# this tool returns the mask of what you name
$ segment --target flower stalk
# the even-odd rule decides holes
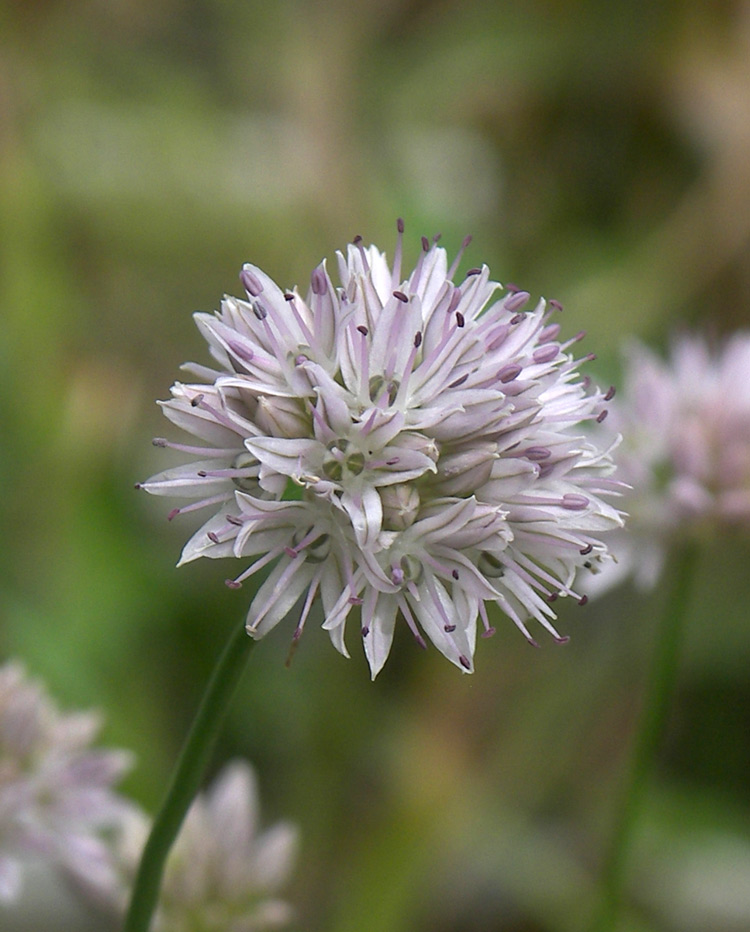
[[[212,674],[197,713],[183,747],[164,801],[157,815],[145,846],[135,881],[123,932],[148,932],[157,903],[166,859],[199,787],[218,735],[219,729],[236,689],[255,641],[247,635],[244,626],[236,626],[233,630]]]
[[[685,544],[675,555],[672,581],[658,630],[639,723],[633,743],[629,765],[602,873],[600,900],[595,914],[591,932],[612,932],[616,927],[623,900],[627,865],[643,797],[651,773],[653,760],[662,736],[676,682],[680,652],[684,631],[684,620],[698,555],[698,546],[694,543]]]

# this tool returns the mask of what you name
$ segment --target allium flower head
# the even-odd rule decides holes
[[[256,638],[270,630],[303,598],[294,638],[299,638],[317,593],[323,604],[324,624],[337,648],[345,655],[344,624],[354,609],[373,677],[380,670],[390,650],[396,619],[403,619],[423,646],[423,632],[456,666],[471,671],[477,620],[492,634],[485,603],[495,602],[532,641],[524,621],[533,616],[559,640],[550,602],[560,595],[582,598],[572,587],[577,566],[606,556],[599,534],[621,524],[620,514],[600,496],[616,490],[610,454],[579,433],[577,424],[604,419],[608,397],[580,378],[571,351],[583,334],[560,343],[556,301],[525,312],[528,293],[492,282],[487,267],[471,269],[457,286],[453,281],[461,253],[449,268],[445,250],[424,238],[416,267],[404,278],[401,271],[401,221],[393,266],[381,252],[358,239],[337,257],[340,287],[334,286],[324,261],[313,271],[308,295],[282,291],[260,268],[246,263],[240,276],[248,299],[224,298],[219,313],[195,315],[216,367],[187,366],[202,384],[176,384],[162,410],[172,422],[202,440],[200,447],[155,441],[199,458],[155,476],[141,486],[150,492],[194,499],[174,514],[210,506],[218,510],[187,543],[180,563],[203,557],[257,558],[228,585],[237,586],[263,566],[275,564],[250,605],[246,628]]]
[[[290,905],[274,897],[290,875],[297,846],[297,831],[287,823],[278,823],[262,832],[258,830],[258,799],[254,773],[246,762],[234,761],[226,766],[206,793],[199,795],[193,803],[167,861],[153,932],[258,932],[286,925],[291,918]],[[142,815],[132,819],[121,839],[117,854],[122,872],[132,881],[149,828],[149,821]],[[120,907],[125,904],[127,884],[123,884],[111,899]]]
[[[99,717],[90,713],[61,715],[39,685],[28,680],[21,666],[14,662],[0,667],[0,904],[14,900],[21,890],[24,860],[42,859],[73,875],[86,875],[93,884],[110,882],[112,869],[108,850],[101,831],[119,826],[129,806],[111,788],[129,766],[130,756],[124,752],[91,750],[89,746],[99,728]]]
[[[630,516],[628,531],[618,549],[619,571],[609,570],[602,578],[610,583],[632,569],[638,582],[647,586],[657,580],[669,543],[724,529],[750,527],[750,331],[734,335],[719,352],[713,352],[701,337],[685,335],[675,341],[666,362],[643,346],[634,346],[628,354],[624,390],[613,405],[611,423],[626,438],[618,451],[619,476],[633,487],[623,505]]]

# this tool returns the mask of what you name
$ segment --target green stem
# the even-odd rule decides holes
[[[242,627],[234,629],[213,672],[197,713],[184,744],[163,804],[154,821],[152,829],[143,852],[135,882],[123,932],[148,932],[152,916],[157,904],[165,862],[185,816],[197,792],[217,738],[220,726],[255,642]]]
[[[626,866],[641,803],[653,760],[661,738],[675,685],[680,649],[684,627],[683,623],[692,579],[697,559],[697,547],[687,544],[677,555],[672,568],[673,572],[672,581],[658,630],[640,718],[631,753],[630,763],[603,870],[601,885],[601,899],[592,928],[594,932],[611,932],[615,929],[623,898]]]

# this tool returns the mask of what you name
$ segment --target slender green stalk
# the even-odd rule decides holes
[[[217,738],[220,726],[255,642],[242,626],[234,629],[213,672],[195,718],[184,744],[164,801],[156,817],[142,856],[135,882],[123,932],[148,932],[153,914],[157,904],[165,862],[185,816],[197,792]]]
[[[697,546],[685,545],[677,555],[672,566],[673,576],[658,630],[639,723],[632,747],[630,762],[603,869],[601,884],[601,898],[592,928],[593,932],[611,932],[615,929],[623,898],[626,867],[642,799],[650,774],[652,763],[660,741],[674,690],[684,627],[683,623],[697,558]]]

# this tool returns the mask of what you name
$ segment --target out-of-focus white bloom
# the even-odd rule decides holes
[[[702,337],[685,335],[675,341],[666,362],[643,346],[634,346],[628,353],[624,389],[612,405],[609,423],[625,437],[618,451],[618,477],[633,487],[623,500],[623,509],[629,514],[628,529],[612,541],[619,565],[606,567],[600,582],[608,586],[630,572],[641,586],[654,585],[662,569],[665,555],[672,543],[703,537],[720,529],[750,526],[750,332],[736,333],[719,352],[712,351]]]
[[[290,874],[297,846],[297,831],[288,823],[279,823],[261,833],[258,829],[258,802],[255,776],[250,766],[242,761],[233,761],[224,768],[207,792],[196,797],[167,860],[153,932],[258,932],[286,925],[291,918],[290,905],[274,898]],[[110,904],[122,909],[127,901],[127,889],[134,876],[151,825],[144,814],[131,817],[117,846],[117,857],[121,870],[121,882],[118,888],[98,892],[98,899],[107,891]]]
[[[102,833],[119,826],[129,806],[111,788],[129,767],[131,756],[123,751],[99,751],[88,748],[100,728],[99,716],[91,713],[61,715],[39,684],[30,681],[19,664],[10,662],[0,668],[0,904],[13,901],[21,890],[24,860],[41,859],[58,866],[67,873],[87,876],[94,885],[112,883],[112,862]]]
[[[204,384],[176,384],[162,409],[170,420],[202,441],[200,447],[154,441],[199,458],[153,477],[141,486],[151,493],[184,496],[194,500],[171,515],[211,506],[219,509],[186,544],[181,564],[201,556],[257,558],[228,585],[237,586],[263,566],[276,563],[250,605],[246,628],[256,638],[268,632],[305,596],[294,637],[299,638],[316,594],[321,594],[325,628],[343,654],[345,622],[354,608],[373,677],[388,656],[397,618],[402,618],[423,647],[422,631],[457,667],[472,671],[477,619],[491,635],[485,603],[496,603],[534,643],[525,623],[532,616],[559,640],[550,603],[560,595],[583,599],[573,588],[577,566],[607,557],[600,533],[621,526],[621,516],[601,496],[617,492],[610,455],[580,430],[581,422],[603,420],[609,398],[580,378],[571,349],[584,334],[560,343],[556,301],[523,311],[530,295],[511,287],[496,301],[499,284],[490,280],[487,266],[470,270],[458,287],[452,281],[461,253],[449,268],[445,250],[426,239],[415,269],[401,278],[401,221],[393,268],[373,245],[365,248],[359,239],[337,258],[341,287],[334,287],[323,262],[313,271],[308,295],[282,291],[261,269],[246,263],[241,274],[248,300],[226,297],[217,315],[195,315],[218,367],[187,366]]]

